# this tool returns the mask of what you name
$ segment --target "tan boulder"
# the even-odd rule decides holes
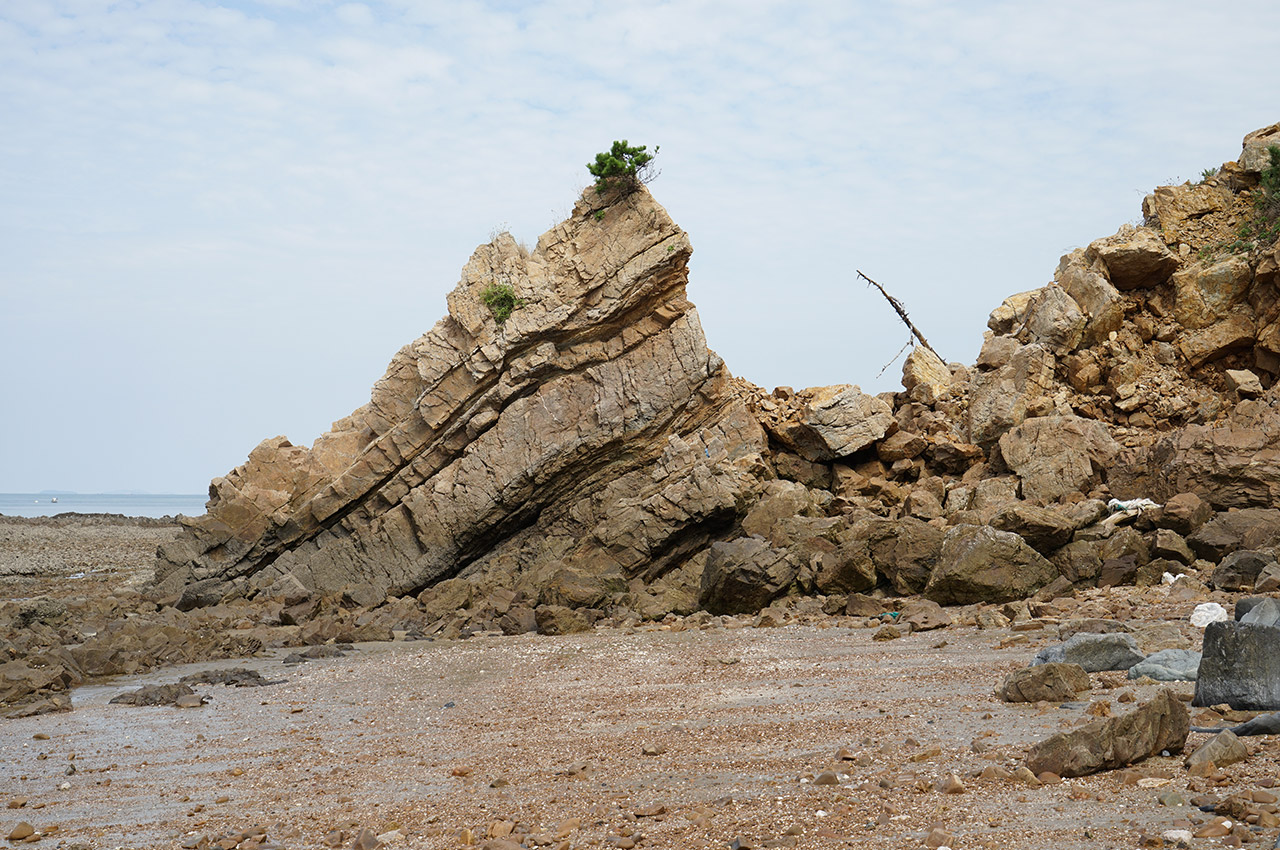
[[[1026,419],[1030,411],[1045,407],[1055,387],[1054,374],[1056,360],[1052,352],[1044,345],[1028,344],[1018,348],[1007,363],[999,369],[977,373],[972,382],[967,420],[968,437],[971,442],[985,449],[995,444],[1003,433]]]
[[[1219,358],[1229,353],[1250,347],[1256,341],[1257,331],[1254,321],[1245,313],[1233,313],[1225,318],[1209,326],[1182,336],[1177,343],[1181,353],[1193,367]]]
[[[1004,602],[1027,598],[1058,576],[1057,568],[1029,546],[1016,534],[999,531],[988,526],[960,525],[947,530],[936,565],[924,590],[924,596],[941,604],[971,604],[979,602]]]
[[[1161,285],[1178,266],[1178,259],[1170,252],[1161,238],[1149,228],[1124,225],[1115,235],[1092,242],[1086,251],[1086,258],[1100,261],[1107,270],[1110,283],[1120,290],[1155,287]]]
[[[807,459],[816,461],[831,460],[852,454],[881,440],[896,423],[889,405],[877,397],[865,394],[856,386],[819,387],[804,391],[805,407],[803,423],[817,438],[817,446],[809,450],[814,454]]]
[[[1207,266],[1198,264],[1178,271],[1171,278],[1175,296],[1174,317],[1187,329],[1194,330],[1207,327],[1227,316],[1232,307],[1242,301],[1252,282],[1253,272],[1249,262],[1242,256],[1232,256]]]
[[[1135,764],[1164,751],[1175,753],[1183,751],[1190,728],[1190,717],[1185,705],[1170,691],[1165,689],[1149,702],[1142,704],[1130,713],[1094,722],[1068,732],[1058,733],[1033,745],[1026,759],[1026,767],[1037,775],[1047,770],[1061,777],[1076,777]]]
[[[1082,248],[1062,257],[1055,273],[1055,281],[1076,303],[1086,318],[1082,339],[1085,343],[1091,345],[1106,340],[1109,334],[1120,329],[1124,319],[1123,301],[1118,291],[1106,278],[1097,261],[1090,261]]]
[[[1080,345],[1087,320],[1073,298],[1055,283],[1036,291],[1028,304],[1020,327],[1016,329],[1018,339],[1023,342],[1043,344],[1057,355],[1068,354]]]
[[[1009,296],[989,315],[988,328],[998,335],[1010,334],[1016,331],[1023,321],[1026,310],[1037,290],[1030,290]]]
[[[1280,122],[1251,132],[1243,138],[1242,151],[1239,161],[1241,168],[1248,172],[1259,173],[1270,166],[1270,157],[1267,149],[1273,145],[1280,145]]]
[[[1232,194],[1228,189],[1214,185],[1204,184],[1187,184],[1159,187],[1142,201],[1144,218],[1158,228],[1165,244],[1186,242],[1196,248],[1205,242],[1205,233],[1218,233],[1218,224],[1225,224],[1235,203]]]
[[[1024,498],[1052,501],[1070,493],[1088,489],[1088,485],[1097,478],[1099,470],[1105,469],[1120,450],[1104,423],[1075,416],[1050,416],[1029,419],[1003,435],[999,442],[1001,454],[1005,462],[1021,479]]]
[[[1051,662],[1013,671],[1005,679],[999,691],[1000,698],[1007,702],[1037,702],[1041,701],[1062,702],[1075,699],[1078,693],[1090,690],[1091,684],[1089,676],[1080,665],[1072,663]]]
[[[922,346],[913,347],[903,366],[902,385],[912,399],[931,406],[949,395],[952,378],[950,370],[934,352]]]

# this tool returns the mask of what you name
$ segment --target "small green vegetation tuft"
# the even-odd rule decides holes
[[[652,153],[648,153],[645,145],[630,146],[626,140],[614,141],[610,152],[602,152],[597,154],[594,162],[586,165],[587,169],[596,179],[595,187],[598,195],[617,188],[623,195],[629,194],[650,181],[656,175],[651,172],[651,164],[660,149],[656,146]]]
[[[1203,169],[1201,173],[1201,183],[1202,183],[1217,175],[1219,171],[1218,167],[1209,168]]]
[[[1280,145],[1269,145],[1268,150],[1270,165],[1261,172],[1260,186],[1254,200],[1255,214],[1251,230],[1260,245],[1269,245],[1280,239]]]
[[[483,302],[489,309],[499,325],[503,324],[511,316],[514,311],[525,304],[524,300],[517,297],[514,288],[508,284],[491,283],[481,292],[481,298]]]

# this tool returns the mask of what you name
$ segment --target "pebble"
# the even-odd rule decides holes
[[[953,773],[945,776],[938,784],[938,790],[945,794],[961,794],[965,793],[966,789],[960,778]],[[948,841],[943,843],[950,843]]]
[[[660,743],[655,744],[651,743],[647,743],[642,746],[641,751],[642,755],[649,756],[656,756],[664,754],[667,750],[666,746]]]
[[[1033,788],[1041,787],[1042,783],[1028,767],[1022,766],[1017,769],[1012,775],[1012,779]]]
[[[949,847],[955,840],[955,835],[943,828],[935,826],[929,832],[924,840],[925,846],[934,850],[941,850],[945,847]]]
[[[839,780],[838,775],[833,771],[827,770],[819,773],[813,780],[814,785],[830,786],[839,784]]]
[[[1190,847],[1193,836],[1189,830],[1166,830],[1160,836],[1167,846],[1179,848],[1185,848]]]

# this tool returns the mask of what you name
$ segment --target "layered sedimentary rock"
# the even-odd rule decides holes
[[[363,608],[412,593],[393,604],[460,631],[587,628],[596,619],[660,618],[669,613],[752,611],[788,595],[821,595],[834,611],[859,594],[922,594],[949,605],[1009,601],[1080,585],[1153,584],[1184,571],[1199,572],[1238,551],[1273,547],[1280,531],[1280,246],[1240,241],[1239,226],[1255,215],[1272,127],[1246,137],[1241,157],[1201,183],[1159,188],[1143,202],[1144,218],[1061,258],[1050,284],[1010,296],[993,311],[976,364],[943,363],[930,349],[914,349],[903,366],[903,392],[868,395],[852,384],[767,391],[731,377],[706,343],[685,291],[690,242],[645,190],[623,198],[585,193],[570,219],[544,235],[531,253],[505,235],[477,250],[448,299],[449,316],[397,354],[366,404],[306,449],[275,437],[252,450],[247,463],[212,483],[209,510],[160,552],[155,593],[188,609],[240,596],[276,599],[298,620],[325,594]],[[501,322],[484,303],[492,287],[508,287],[516,309]],[[1155,500],[1164,507],[1109,515],[1110,498]],[[1244,582],[1260,591],[1280,585],[1277,568]],[[388,620],[406,632],[413,617]]]
[[[243,465],[211,483],[207,515],[188,521],[184,535],[160,551],[156,593],[182,593],[181,608],[209,603],[230,595],[328,593],[359,585],[366,599],[413,592],[450,577],[502,572],[502,585],[531,588],[533,598],[559,593],[574,605],[590,604],[635,578],[653,582],[735,522],[765,445],[764,431],[737,397],[724,364],[706,345],[696,311],[685,296],[690,240],[645,190],[619,199],[586,192],[568,220],[545,234],[531,253],[506,234],[477,249],[448,298],[449,312],[430,332],[398,351],[366,405],[338,422],[308,450],[279,437],[262,442]],[[510,287],[519,303],[508,319],[500,323],[484,304],[483,293],[492,286]]]

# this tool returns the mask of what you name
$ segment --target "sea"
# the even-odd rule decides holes
[[[0,515],[24,517],[52,516],[63,513],[98,513],[145,517],[159,517],[179,515],[198,516],[205,513],[206,494],[91,494],[58,492],[54,493],[0,493]]]

